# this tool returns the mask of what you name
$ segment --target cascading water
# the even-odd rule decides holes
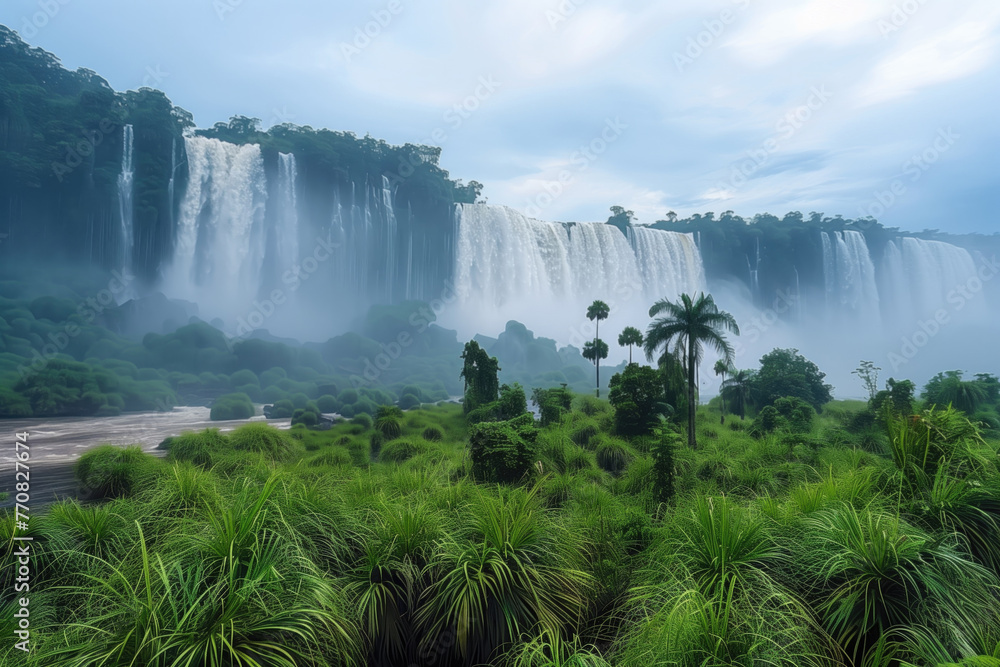
[[[260,147],[254,144],[240,146],[209,138],[195,136],[184,138],[189,174],[187,188],[180,205],[172,266],[166,271],[165,284],[174,295],[199,303],[210,316],[234,317],[248,310],[257,293],[264,254],[263,220],[266,195],[265,173]]]
[[[876,326],[880,321],[879,296],[874,265],[871,259],[864,235],[851,229],[830,234],[821,231],[824,256],[824,275],[827,297],[828,315],[835,317],[849,316]]]
[[[177,166],[176,157],[176,139],[172,139],[171,146],[171,169],[167,187],[168,195],[168,218],[171,231],[174,229],[174,221],[175,181]]]
[[[579,344],[585,323],[575,326],[582,318],[586,305],[598,298],[612,306],[612,316],[638,319],[656,299],[675,299],[680,293],[705,291],[705,278],[700,255],[692,235],[634,227],[627,238],[617,227],[601,223],[550,223],[528,218],[512,208],[463,203],[456,210],[457,240],[454,280],[463,320],[473,319],[482,327],[502,328],[506,319],[543,319],[556,339]]]
[[[130,123],[123,127],[123,144],[121,170],[117,180],[118,197],[121,229],[120,238],[119,267],[131,271],[135,239],[134,230],[134,217],[133,194],[134,190],[133,145],[133,127]]]
[[[277,207],[276,241],[277,259],[280,273],[290,269],[297,264],[299,257],[299,223],[297,207],[297,195],[296,191],[297,173],[296,163],[294,154],[288,153],[279,153],[278,168],[278,198]]]
[[[976,265],[968,250],[943,242],[904,237],[889,242],[886,246],[883,261],[882,284],[883,298],[887,320],[898,323],[903,328],[912,327],[920,320],[933,319],[939,309],[953,310],[960,303],[967,312],[983,310],[983,304],[967,299],[959,290],[968,290],[969,283],[976,280]]]

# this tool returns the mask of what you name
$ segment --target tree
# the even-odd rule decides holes
[[[957,409],[970,415],[974,413],[978,407],[986,401],[990,393],[991,388],[990,384],[984,384],[980,381],[964,381],[962,371],[950,371],[943,373],[939,373],[927,383],[921,396],[930,404],[940,406],[952,405]]]
[[[723,385],[725,383],[726,377],[730,370],[730,366],[720,359],[715,362],[714,369],[716,376],[721,376]],[[721,390],[721,384],[720,387],[721,413],[720,424],[724,424],[724,420],[726,412],[726,406],[724,393]]]
[[[650,435],[658,422],[659,416],[664,414],[670,409],[666,403],[662,385],[658,373],[650,367],[637,364],[629,364],[623,372],[614,374],[609,383],[609,400],[615,411],[616,432],[621,436]]]
[[[858,375],[862,380],[869,395],[869,403],[873,402],[878,391],[878,372],[882,368],[876,367],[872,361],[861,361],[859,367],[852,372],[852,374]]]
[[[589,360],[597,366],[597,395],[599,398],[599,364],[601,359],[607,359],[609,352],[608,344],[598,338],[593,341],[589,341],[585,343],[582,355],[584,358]]]
[[[729,378],[723,381],[721,388],[721,394],[728,399],[733,410],[739,415],[741,420],[745,419],[747,408],[751,402],[752,385],[755,372],[751,370],[741,370],[731,369]]]
[[[618,344],[623,347],[627,346],[629,349],[629,364],[632,364],[632,345],[642,345],[643,341],[643,337],[641,331],[634,327],[629,326],[622,331],[618,338]]]
[[[529,414],[524,414],[519,417],[508,421],[485,422],[471,426],[469,432],[469,447],[473,476],[475,480],[508,484],[512,484],[531,474],[536,457],[536,440],[538,432],[534,425],[534,418]]]
[[[559,421],[563,413],[570,411],[573,395],[565,383],[558,387],[546,389],[534,388],[532,394],[532,402],[539,408],[540,422],[543,427]]]
[[[477,408],[497,400],[500,388],[498,377],[499,368],[498,361],[495,357],[490,357],[477,341],[473,340],[466,343],[461,357],[464,363],[460,376],[464,381],[464,390],[465,394],[464,411],[468,413]]]
[[[779,398],[792,395],[808,402],[818,411],[832,399],[832,386],[824,383],[825,376],[814,363],[808,360],[795,349],[776,349],[760,358],[761,368],[754,376],[752,384],[752,392],[761,407],[771,404]]]
[[[644,347],[647,358],[652,359],[657,349],[673,347],[685,366],[687,372],[688,394],[688,444],[693,448],[697,447],[695,430],[696,400],[696,371],[703,354],[704,345],[710,345],[722,356],[727,365],[732,365],[734,353],[732,347],[724,335],[726,331],[739,335],[739,329],[734,316],[718,309],[712,296],[701,293],[696,299],[684,293],[675,303],[665,299],[656,302],[649,311],[650,317],[656,318],[650,325],[646,333]]]
[[[897,414],[908,415],[913,414],[913,404],[916,386],[912,381],[906,380],[897,381],[891,377],[886,384],[886,389],[878,392],[869,404],[874,413],[882,413],[886,401],[890,401],[893,409]]]
[[[600,382],[599,375],[600,359],[607,358],[607,345],[600,341],[599,336],[599,325],[600,321],[605,319],[609,316],[610,308],[605,302],[596,299],[587,310],[587,318],[592,321],[596,321],[594,345],[594,356],[584,358],[593,359],[597,368],[596,376],[597,380],[597,397],[599,397]],[[599,342],[603,345],[605,352],[603,356],[599,354],[600,347]]]

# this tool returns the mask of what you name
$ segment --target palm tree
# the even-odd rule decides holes
[[[726,377],[729,374],[731,367],[722,360],[721,359],[716,361],[714,367],[714,371],[717,376],[721,376],[722,380],[722,383],[725,383]],[[720,386],[721,413],[720,424],[724,424],[724,420],[726,412],[725,396],[721,389],[721,384]]]
[[[610,309],[606,303],[600,300],[595,300],[587,310],[587,318],[592,321],[596,320],[596,324],[594,344],[596,349],[599,338],[599,325],[600,321],[608,318]],[[599,379],[599,367],[600,359],[608,357],[606,351],[603,357],[597,356],[593,358],[597,369],[596,373],[597,383],[597,397],[599,397],[600,380]],[[605,345],[605,351],[608,346]]]
[[[595,341],[588,341],[584,346],[582,356],[591,361],[597,365],[598,373],[597,395],[599,398],[599,364],[601,359],[607,359],[609,352],[608,345],[603,341],[599,339],[595,339]]]
[[[688,406],[688,444],[696,449],[695,419],[696,415],[696,370],[701,359],[704,344],[710,345],[720,354],[727,365],[732,365],[734,353],[732,347],[723,334],[726,330],[739,336],[739,329],[734,317],[727,312],[719,310],[711,296],[700,293],[696,299],[683,293],[676,303],[665,299],[657,301],[650,309],[649,314],[654,320],[648,327],[645,338],[644,350],[648,359],[652,360],[658,348],[674,347],[676,356],[680,356],[687,372]]]
[[[742,370],[730,369],[729,373],[730,377],[723,381],[721,388],[721,395],[729,397],[732,406],[735,412],[740,416],[741,420],[745,418],[747,408],[751,400],[751,391],[754,372],[751,370]]]
[[[643,337],[641,331],[634,327],[629,326],[622,331],[618,338],[618,344],[623,347],[628,346],[629,350],[629,364],[632,364],[632,345],[642,345],[643,341]]]

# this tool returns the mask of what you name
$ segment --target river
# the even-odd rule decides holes
[[[13,505],[15,448],[15,433],[27,432],[30,457],[28,464],[31,470],[31,494],[33,503],[50,501],[56,498],[72,495],[76,488],[72,473],[73,462],[87,450],[101,444],[126,445],[137,444],[150,453],[163,454],[155,448],[165,438],[178,435],[185,431],[218,428],[222,431],[230,431],[244,424],[249,420],[211,421],[209,407],[185,406],[166,412],[129,413],[113,417],[78,417],[0,420],[3,435],[0,439],[0,490],[8,493],[8,498],[0,503],[0,507]],[[266,420],[260,415],[248,421],[264,421],[278,428],[290,428],[290,419]]]

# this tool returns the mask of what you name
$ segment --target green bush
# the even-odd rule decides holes
[[[398,404],[401,409],[408,410],[419,406],[421,403],[420,399],[416,396],[412,394],[405,394],[400,397]]]
[[[293,413],[291,423],[293,425],[301,424],[307,427],[312,427],[317,425],[320,420],[320,414],[316,408],[313,406],[309,408],[298,409]]]
[[[102,499],[124,497],[132,495],[138,491],[149,487],[156,475],[156,469],[160,464],[154,457],[142,451],[141,447],[137,445],[122,448],[110,445],[102,445],[83,454],[75,465],[74,474],[80,485],[82,496],[93,499]]]
[[[444,433],[439,427],[433,426],[427,426],[422,433],[422,437],[426,440],[433,442],[438,442],[444,439]]]
[[[350,466],[354,463],[351,454],[345,449],[337,447],[328,450],[308,460],[307,465],[311,467],[315,467],[328,466],[333,467]]]
[[[214,421],[227,420],[235,420],[248,419],[255,415],[255,408],[250,398],[246,394],[241,393],[237,394],[229,394],[219,397],[213,404],[211,408],[210,419]]]
[[[606,471],[615,475],[620,474],[634,458],[634,454],[628,446],[622,441],[616,438],[602,438],[596,448],[595,453],[596,460],[599,466]]]
[[[374,422],[372,418],[369,414],[361,413],[356,415],[351,419],[351,423],[355,425],[361,426],[365,430],[369,429],[373,427]]]
[[[516,483],[532,472],[534,464],[537,459],[536,442],[538,431],[535,427],[533,418],[529,413],[515,419],[502,422],[486,422],[470,426],[469,436],[473,475],[477,480],[504,483]]]
[[[229,440],[232,448],[238,451],[254,452],[263,454],[273,461],[285,461],[295,452],[293,442],[287,433],[262,422],[245,424],[231,433]]]
[[[424,444],[403,439],[400,439],[391,441],[383,446],[377,458],[382,462],[397,463],[401,463],[427,450]]]
[[[386,441],[385,437],[378,431],[374,431],[369,438],[369,450],[371,458],[378,459],[382,447]]]
[[[292,417],[295,411],[295,407],[291,401],[287,399],[282,399],[273,404],[269,410],[270,418],[279,419],[289,418]]]
[[[402,413],[399,407],[388,405],[383,405],[377,411],[374,423],[374,429],[384,436],[386,440],[392,440],[400,437],[402,433],[402,422],[401,424]]]
[[[169,438],[160,444],[159,448],[168,450],[168,461],[187,461],[199,466],[211,467],[214,455],[231,447],[227,436],[220,433],[218,429],[206,429],[200,432],[187,432],[175,437]]]
[[[588,420],[575,428],[572,432],[570,437],[574,443],[584,447],[588,446],[593,438],[597,436],[600,432],[597,425],[593,422]]]
[[[337,400],[331,395],[327,394],[319,397],[316,401],[316,405],[322,413],[333,413],[337,411]]]

